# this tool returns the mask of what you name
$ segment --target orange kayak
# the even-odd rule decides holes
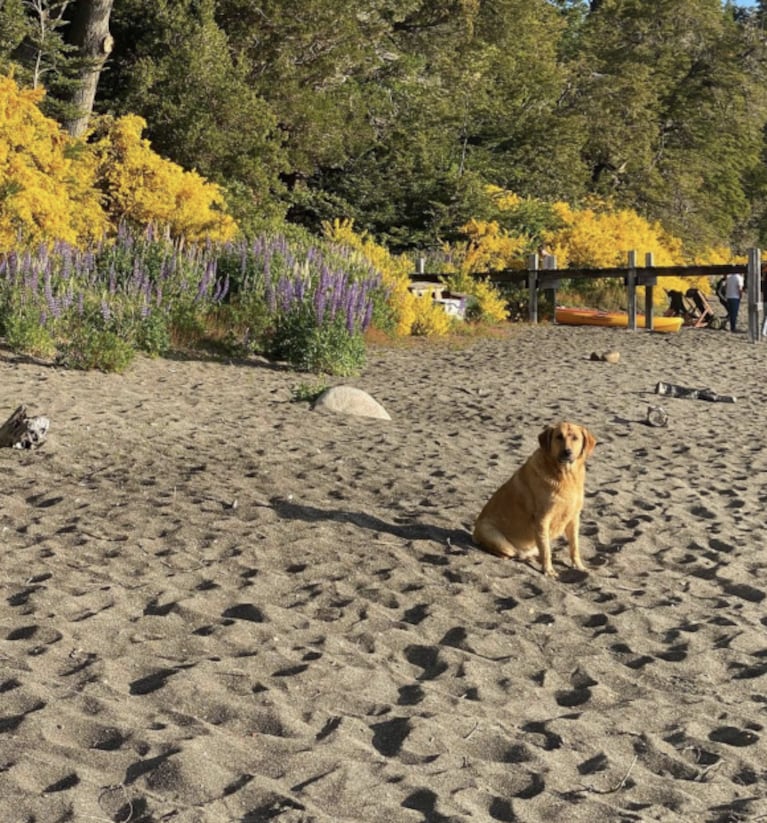
[[[558,307],[555,311],[555,319],[558,324],[567,325],[589,325],[607,327],[628,328],[628,314],[624,312],[608,312],[590,309],[570,308]],[[681,329],[683,322],[683,317],[666,317],[661,315],[653,317],[653,331],[668,333],[677,332]],[[645,328],[645,315],[637,314],[637,328]]]

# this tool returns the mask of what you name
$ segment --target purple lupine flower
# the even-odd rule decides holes
[[[346,327],[350,334],[353,334],[357,325],[358,298],[361,291],[359,284],[353,282],[347,290],[345,312]]]
[[[367,302],[361,330],[364,331],[369,327],[372,321],[373,312],[374,306],[372,299]]]
[[[217,282],[217,290],[214,299],[218,304],[224,300],[229,292],[230,286],[230,278],[228,273],[223,281],[219,280]]]
[[[131,283],[132,287],[139,291],[144,278],[144,272],[140,264],[138,258],[134,259],[131,277]],[[110,278],[115,270],[115,264],[113,260],[110,269]]]
[[[277,299],[273,283],[272,283],[270,278],[265,278],[264,285],[266,303],[271,314],[275,313],[277,309]]]
[[[61,313],[59,302],[53,292],[51,273],[50,268],[47,268],[45,273],[44,282],[44,296],[50,315],[56,319],[60,319]]]
[[[60,274],[63,280],[69,280],[71,277],[73,269],[73,250],[69,245],[63,244],[60,250],[61,266]]]
[[[207,264],[202,278],[199,283],[197,293],[195,297],[195,302],[202,301],[209,292],[211,283],[215,276],[216,264],[214,260],[210,260]]]
[[[320,284],[316,289],[314,295],[314,305],[315,321],[318,326],[322,326],[324,322],[327,297],[327,290],[323,286],[321,282]]]

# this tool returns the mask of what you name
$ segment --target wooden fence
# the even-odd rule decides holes
[[[652,253],[645,254],[645,266],[637,266],[637,255],[635,251],[628,252],[627,268],[610,268],[556,269],[556,257],[533,254],[529,257],[527,270],[503,270],[473,274],[476,279],[485,279],[498,285],[526,285],[529,293],[529,321],[537,324],[539,296],[542,291],[551,291],[556,306],[556,294],[562,280],[614,278],[622,280],[627,291],[628,329],[637,331],[637,287],[645,287],[645,327],[652,331],[654,310],[653,299],[659,277],[719,277],[731,273],[742,273],[746,279],[749,341],[756,342],[762,340],[762,324],[759,319],[762,312],[762,277],[761,254],[760,249],[749,249],[747,264],[738,264],[699,266],[654,266]],[[410,279],[431,283],[440,283],[444,275],[426,273],[421,259],[417,270]]]

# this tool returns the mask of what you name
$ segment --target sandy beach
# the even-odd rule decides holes
[[[22,404],[52,421],[47,442],[37,451],[0,450],[0,822],[375,823],[698,821],[709,823],[767,820],[767,393],[765,344],[749,344],[746,334],[686,329],[671,335],[608,329],[518,325],[500,338],[371,348],[362,376],[328,381],[363,388],[389,411],[391,422],[322,412],[293,399],[294,388],[315,379],[262,360],[226,363],[190,358],[140,360],[123,376],[71,371],[19,359],[0,349],[0,419]],[[541,428],[563,418],[586,425],[599,441],[588,467],[580,547],[590,574],[570,570],[564,544],[554,551],[558,580],[546,579],[534,565],[494,558],[471,545],[470,530],[483,503],[535,448]],[[653,392],[659,380],[736,396],[736,404],[661,397]],[[646,424],[647,407],[659,405],[669,414],[666,428]],[[592,361],[590,354],[619,350],[618,364]]]

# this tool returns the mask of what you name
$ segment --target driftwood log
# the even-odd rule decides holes
[[[29,418],[26,413],[26,407],[22,405],[18,407],[12,415],[0,427],[0,447],[9,447],[21,449],[31,449],[39,447],[45,441],[50,423],[48,418],[40,416]]]

